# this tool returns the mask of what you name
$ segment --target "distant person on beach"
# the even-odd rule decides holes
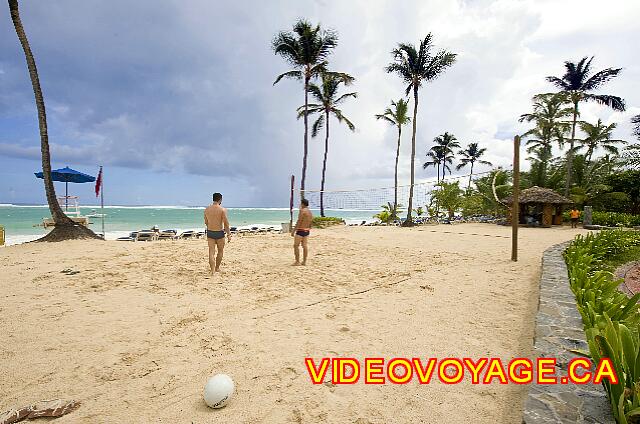
[[[225,234],[229,243],[231,238],[230,231],[230,227],[226,209],[221,206],[223,196],[219,193],[213,193],[213,203],[204,210],[204,219],[206,227],[207,239],[209,250],[209,263],[212,274],[220,271],[220,267],[223,257],[225,242]]]
[[[309,203],[307,199],[302,199],[299,211],[297,222],[291,233],[294,238],[294,251],[295,261],[294,265],[306,265],[308,254],[308,238],[312,224],[313,216],[309,208]],[[300,254],[299,250],[300,244],[302,244],[303,254],[303,259],[301,264],[300,262]]]
[[[580,216],[580,211],[576,209],[574,206],[570,212],[571,226],[571,228],[577,228],[578,221]]]

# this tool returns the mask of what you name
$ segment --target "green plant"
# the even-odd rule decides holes
[[[438,189],[432,192],[432,198],[441,206],[448,211],[449,219],[453,218],[455,212],[462,206],[463,200],[463,191],[460,189],[458,181],[450,183],[442,182],[438,183]]]
[[[315,228],[323,228],[334,225],[341,225],[345,223],[345,222],[342,218],[334,217],[314,217],[312,221],[312,227]]]
[[[621,281],[613,277],[610,263],[612,259],[640,246],[640,231],[608,230],[583,236],[577,236],[563,254],[567,264],[570,286],[576,298],[577,308],[581,314],[592,360],[597,363],[603,358],[609,358],[619,380],[619,384],[611,384],[607,379],[603,380],[603,385],[608,395],[616,421],[623,424],[639,422],[640,414],[640,344],[638,339],[640,326],[640,311],[637,304],[640,293],[630,298],[616,290]]]
[[[402,205],[399,204],[396,206],[389,201],[386,205],[382,205],[383,210],[377,214],[373,215],[373,217],[378,219],[382,222],[387,224],[399,219],[399,215],[402,211],[401,209]]]

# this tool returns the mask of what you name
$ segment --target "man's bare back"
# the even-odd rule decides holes
[[[204,219],[207,230],[207,240],[209,248],[209,261],[211,273],[219,271],[223,256],[226,235],[228,241],[230,241],[230,227],[226,209],[221,206],[222,196],[219,192],[213,195],[213,203],[204,210]]]
[[[294,265],[306,265],[308,253],[308,240],[313,220],[313,216],[308,207],[308,200],[303,199],[300,206],[297,223],[292,230],[292,234],[294,237],[294,251],[295,261]],[[301,264],[300,259],[299,248],[302,244],[303,252],[303,259]]]
[[[208,229],[214,231],[220,231],[224,229],[225,220],[227,219],[226,214],[226,209],[216,203],[214,203],[206,208],[204,213],[205,217],[205,223]],[[228,221],[226,221],[227,225],[228,227]]]

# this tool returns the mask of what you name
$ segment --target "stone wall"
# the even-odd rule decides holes
[[[539,308],[537,313],[533,357],[557,357],[556,376],[567,376],[567,367],[570,359],[579,356],[569,351],[573,349],[589,351],[585,338],[581,317],[576,307],[574,296],[569,285],[566,265],[561,252],[566,248],[567,242],[547,249],[544,253],[542,261],[542,272],[540,282]],[[530,385],[529,392],[525,404],[523,422],[527,424],[550,423],[615,423],[606,394],[602,386],[593,384],[579,385],[570,383],[553,385]]]

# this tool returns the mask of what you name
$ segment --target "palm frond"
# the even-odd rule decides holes
[[[273,83],[273,85],[277,84],[282,78],[291,78],[299,80],[303,79],[302,78],[302,72],[298,70],[293,70],[285,72],[279,75]]]

